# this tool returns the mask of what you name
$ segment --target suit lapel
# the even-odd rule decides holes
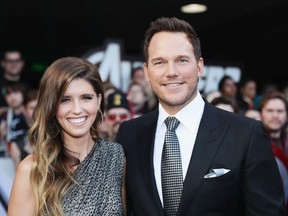
[[[197,190],[204,177],[204,175],[208,173],[210,165],[221,143],[221,138],[225,133],[225,128],[220,125],[218,114],[216,109],[210,105],[206,103],[204,110],[203,116],[200,123],[193,151],[184,183],[182,195],[179,207],[178,215],[183,215],[183,213],[192,201]]]
[[[159,213],[158,215],[164,215],[164,214],[161,202],[159,198],[158,192],[156,184],[154,175],[153,156],[154,142],[158,116],[158,110],[154,111],[152,111],[149,116],[147,116],[143,122],[143,124],[140,124],[137,129],[137,134],[139,134],[138,147],[138,151],[140,168],[142,172],[142,176],[143,180],[144,181],[152,199],[153,204],[154,203],[155,207]]]

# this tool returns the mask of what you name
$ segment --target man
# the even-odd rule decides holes
[[[6,89],[7,85],[12,84],[10,83],[22,82],[21,77],[25,63],[26,62],[22,59],[22,55],[20,51],[18,50],[10,49],[12,50],[6,50],[3,54],[3,56],[1,60],[1,66],[3,70],[3,73],[0,78],[0,114],[7,110],[7,104],[5,100]],[[26,88],[28,84],[23,82],[26,86]]]
[[[282,93],[278,92],[273,92],[275,93],[268,94],[264,96],[260,102],[259,106],[260,116],[261,114],[261,119],[268,134],[272,144],[273,145],[281,149],[288,157],[288,148],[287,125],[287,120],[288,114],[287,116],[288,111],[287,102],[284,95]]]
[[[123,122],[119,128],[116,140],[124,146],[127,160],[127,167],[126,180],[128,209],[129,215],[140,216],[162,216],[166,215],[191,216],[225,216],[274,216],[285,215],[284,196],[279,173],[269,140],[264,131],[261,122],[233,113],[216,108],[203,100],[197,88],[198,81],[203,72],[204,62],[201,56],[200,42],[197,35],[188,22],[174,18],[161,18],[151,23],[150,27],[146,32],[144,43],[144,52],[145,60],[144,67],[145,75],[159,100],[159,108],[138,118]],[[181,162],[167,167],[166,163],[172,163],[180,157],[168,145],[172,143],[177,151],[177,141],[180,146]],[[182,170],[182,187],[178,182],[178,174],[167,176],[168,172],[175,173]],[[175,124],[175,116],[180,122],[176,130],[170,126],[170,118]],[[167,192],[176,183],[177,187],[167,197]],[[169,196],[178,197],[173,200],[169,200]],[[169,155],[173,155],[174,158],[169,160]],[[165,125],[168,120],[168,131]],[[167,148],[171,153],[166,154]],[[178,194],[181,190],[180,199]],[[180,200],[178,204],[175,200]]]
[[[119,91],[114,91],[116,92],[109,94],[106,109],[105,121],[102,125],[100,129],[102,134],[104,133],[103,129],[106,129],[107,134],[105,138],[110,139],[108,140],[114,141],[120,125],[123,121],[128,120],[132,118],[130,108],[130,106],[125,94]]]
[[[282,180],[286,198],[286,203],[287,211],[288,213],[288,147],[287,124],[287,117],[288,109],[287,102],[285,97],[283,93],[277,92],[273,92],[264,96],[260,102],[259,107],[261,119],[270,139],[272,145],[272,149],[276,159]]]

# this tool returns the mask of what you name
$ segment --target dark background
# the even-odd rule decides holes
[[[59,57],[71,55],[80,56],[93,48],[102,46],[107,39],[119,39],[123,41],[125,54],[130,55],[142,56],[142,44],[145,31],[153,19],[163,16],[174,16],[185,19],[194,26],[200,37],[202,45],[203,56],[206,64],[218,64],[222,65],[236,64],[240,66],[244,77],[252,77],[259,83],[259,89],[266,83],[275,81],[281,88],[288,83],[287,75],[288,43],[288,0],[206,0],[200,1],[208,6],[208,12],[200,14],[188,15],[180,12],[180,6],[185,3],[192,3],[185,0],[121,0],[36,0],[21,0],[16,1],[10,0],[0,0],[0,50],[12,47],[22,48],[27,64],[25,74],[32,79],[36,80],[40,78],[46,66]]]

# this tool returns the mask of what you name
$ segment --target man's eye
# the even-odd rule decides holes
[[[163,61],[159,61],[155,62],[155,65],[159,65],[163,64]]]
[[[185,62],[187,62],[187,60],[185,59],[179,59],[179,61],[180,63]]]

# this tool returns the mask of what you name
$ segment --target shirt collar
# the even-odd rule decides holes
[[[193,100],[177,113],[176,113],[175,117],[180,121],[183,126],[193,133],[196,133],[196,131],[199,125],[204,109],[204,105],[205,103],[201,95],[198,90],[196,97]],[[165,120],[169,115],[164,109],[160,103],[159,104],[159,109],[158,126],[161,127],[164,123]]]

